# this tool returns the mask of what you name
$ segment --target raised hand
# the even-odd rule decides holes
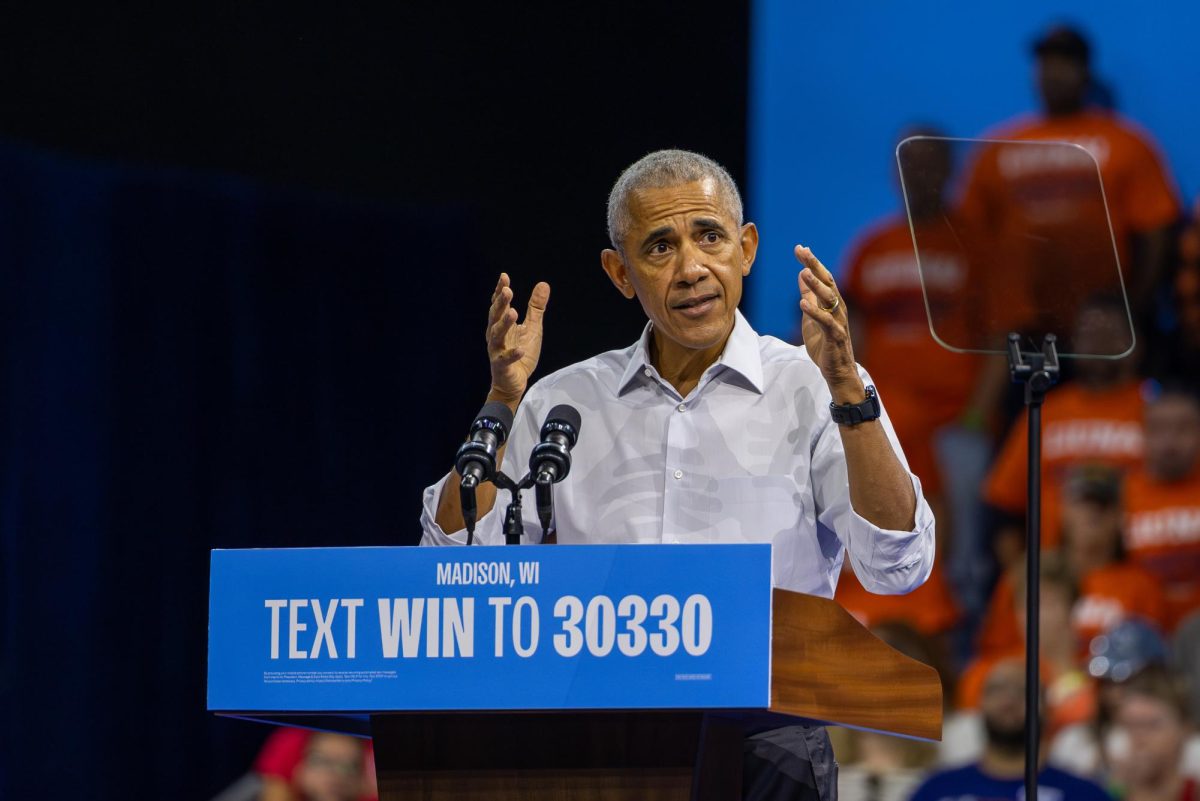
[[[808,247],[797,245],[795,249],[796,258],[804,267],[797,276],[801,295],[800,305],[803,312],[802,334],[807,352],[819,367],[836,401],[841,395],[855,396],[864,391],[854,358],[846,306],[832,275]],[[854,402],[862,400],[860,396]]]
[[[508,274],[502,273],[493,293],[486,336],[492,383],[489,399],[504,401],[514,408],[525,392],[530,377],[538,364],[543,336],[543,318],[550,294],[550,286],[544,282],[538,283],[532,291],[523,323],[517,324],[518,312],[512,305],[514,296]]]

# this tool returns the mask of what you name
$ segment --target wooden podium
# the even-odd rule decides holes
[[[538,557],[542,573],[555,572],[561,584],[536,589],[548,597],[578,584],[636,596],[639,586],[697,589],[682,607],[682,639],[663,637],[638,652],[642,637],[614,638],[618,627],[605,625],[606,608],[620,613],[621,604],[588,603],[587,647],[573,653],[565,622],[554,643],[570,656],[537,651],[538,638],[524,641],[526,656],[511,652],[500,634],[455,656],[445,626],[391,628],[396,586],[413,587],[421,576],[449,568],[427,549],[314,549],[303,551],[214,552],[210,614],[210,709],[217,713],[363,734],[367,716],[374,744],[381,801],[405,799],[636,799],[740,799],[743,743],[747,733],[799,723],[836,724],[931,740],[941,738],[942,691],[936,671],[884,645],[832,600],[769,588],[769,550],[762,546],[558,546],[544,549],[454,549],[454,558],[495,567],[497,558]],[[345,671],[349,630],[355,627],[354,658],[373,669],[368,655],[370,602],[346,592],[357,577],[377,600],[384,642],[379,659],[408,660],[411,681],[370,679],[371,671]],[[698,596],[711,606],[709,646],[685,618]],[[494,603],[495,584],[473,589],[492,600],[477,622],[495,613],[498,633],[506,602]],[[338,613],[348,602],[359,615],[338,640]],[[548,632],[570,618],[569,612],[541,622]],[[301,611],[315,605],[316,624],[303,624]],[[387,650],[393,630],[397,646],[413,653]],[[508,593],[534,592],[511,581]],[[667,654],[669,641],[689,646]],[[420,644],[434,647],[432,655],[418,653]],[[263,625],[253,626],[252,607]],[[666,576],[664,565],[680,566]],[[594,606],[599,623],[589,623]],[[686,667],[709,672],[680,673]]]

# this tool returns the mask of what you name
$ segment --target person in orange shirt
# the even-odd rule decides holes
[[[966,186],[961,211],[971,220],[995,225],[999,232],[1021,237],[1027,243],[1040,242],[1028,266],[1043,275],[1033,275],[1035,296],[1042,310],[1054,300],[1047,288],[1056,287],[1066,292],[1084,285],[1095,291],[1118,289],[1106,216],[1110,219],[1117,252],[1132,286],[1135,312],[1144,313],[1163,275],[1169,252],[1170,230],[1180,211],[1176,193],[1156,146],[1148,134],[1111,111],[1087,105],[1091,86],[1090,45],[1078,31],[1063,26],[1051,30],[1035,43],[1037,84],[1043,113],[1010,121],[987,135],[987,139],[1075,143],[1091,154],[1095,162],[1070,148],[994,146],[981,151]],[[1103,195],[1096,177],[1096,164],[1103,182]]]
[[[903,213],[873,223],[857,238],[843,269],[843,292],[860,311],[853,334],[856,355],[870,372],[880,394],[887,393],[889,414],[905,448],[906,457],[928,491],[941,484],[930,442],[933,429],[965,417],[982,422],[992,411],[976,393],[981,364],[979,355],[954,353],[940,346],[931,334],[926,299],[943,339],[961,342],[959,332],[970,327],[973,318],[963,302],[973,275],[952,223],[948,224],[945,191],[951,176],[951,155],[945,141],[932,140],[904,148],[906,170],[930,177],[918,187],[909,187],[908,208],[920,237],[922,267],[918,267],[909,220]],[[910,135],[939,136],[934,129],[915,129]]]
[[[1193,388],[1180,384],[1164,386],[1159,395],[1147,408],[1145,414],[1145,465],[1130,476],[1127,484],[1125,546],[1131,558],[1151,573],[1161,582],[1167,595],[1170,624],[1177,625],[1182,618],[1200,609],[1200,399]]]
[[[1124,557],[1122,545],[1123,514],[1120,475],[1107,468],[1084,467],[1073,471],[1064,488],[1062,511],[1062,560],[1075,585],[1077,596],[1070,613],[1072,629],[1083,659],[1091,639],[1130,617],[1139,617],[1163,631],[1168,621],[1166,600],[1155,576]],[[1020,647],[1023,641],[1014,604],[1013,571],[1009,571],[998,582],[979,636],[979,652],[985,655],[1005,653]]]
[[[1106,466],[1124,472],[1140,464],[1142,456],[1142,388],[1135,376],[1132,358],[1118,359],[1082,359],[1075,361],[1075,379],[1052,389],[1045,398],[1042,420],[1042,509],[1041,532],[1043,548],[1056,548],[1060,541],[1060,495],[1063,481],[1074,468],[1090,464]],[[997,558],[1003,568],[1012,565],[1024,550],[1025,533],[1022,518],[1026,509],[1027,475],[1027,417],[1024,413],[1009,432],[983,487],[984,500],[1008,518],[999,527],[994,541]],[[1129,320],[1123,300],[1101,295],[1090,300],[1081,311],[1072,339],[1092,353],[1110,352],[1129,337]]]
[[[1046,721],[1047,736],[1052,737],[1065,726],[1091,721],[1096,713],[1096,693],[1094,684],[1080,667],[1077,658],[1078,644],[1070,623],[1072,609],[1077,599],[1076,585],[1062,561],[1048,555],[1041,563],[1039,621],[1042,634],[1040,641],[1040,664],[1042,681],[1045,687],[1047,708]],[[986,677],[995,665],[1024,656],[1025,608],[1025,575],[1019,570],[1013,573],[1013,608],[1022,642],[1001,653],[978,657],[964,669],[957,688],[956,707],[960,710],[978,709]]]
[[[935,128],[920,128],[907,131],[902,138],[919,137],[919,141],[904,141],[899,150],[903,173],[921,178],[905,182],[906,204],[921,252],[918,266],[909,219],[900,213],[872,224],[857,240],[843,269],[843,292],[859,311],[853,332],[855,354],[870,372],[910,462],[938,519],[937,533],[941,554],[949,553],[954,581],[968,608],[982,605],[982,597],[972,604],[969,592],[979,584],[974,564],[984,559],[977,487],[986,468],[989,445],[982,432],[994,414],[1007,378],[1003,359],[952,352],[939,344],[931,333],[930,316],[940,338],[959,348],[978,326],[981,315],[973,304],[989,293],[971,291],[988,279],[965,249],[957,215],[947,207],[946,194],[953,168],[949,145]],[[940,606],[932,615],[938,626],[957,617],[957,609],[943,603],[945,582],[937,565],[931,587],[917,591]],[[956,474],[944,475],[935,443],[939,437],[954,436]],[[852,603],[874,620],[903,610],[898,606],[857,598]],[[920,618],[899,617],[931,635],[929,614]],[[900,602],[905,609],[916,609],[916,594],[911,602]],[[839,601],[856,587],[852,581],[843,596],[840,586]],[[968,463],[979,464],[972,479]],[[1003,332],[997,332],[997,345],[1003,342]]]
[[[1168,622],[1166,598],[1155,577],[1143,568],[1125,557],[1122,545],[1123,514],[1120,477],[1104,468],[1084,468],[1070,483],[1063,509],[1063,556],[1069,571],[1078,582],[1079,596],[1072,610],[1072,626],[1081,645],[1081,658],[1086,657],[1087,643],[1129,617],[1139,617],[1163,631]]]

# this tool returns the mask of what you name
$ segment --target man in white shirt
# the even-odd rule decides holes
[[[583,420],[569,476],[555,487],[555,529],[558,542],[772,542],[775,586],[832,598],[845,552],[865,588],[882,593],[907,593],[928,578],[934,559],[934,521],[865,373],[853,359],[846,306],[830,273],[808,248],[796,246],[805,345],[802,349],[755,333],[736,308],[759,245],[756,226],[742,221],[742,204],[736,185],[721,166],[699,154],[669,149],[648,155],[624,171],[609,197],[608,224],[612,246],[600,255],[606,274],[624,298],[638,300],[650,321],[637,344],[562,369],[527,387],[539,358],[549,285],[536,284],[520,325],[508,276],[501,275],[492,297],[486,336],[492,379],[488,400],[506,403],[516,415],[501,469],[519,479],[546,411],[563,402],[578,407]],[[463,544],[466,538],[454,471],[424,492],[422,544]],[[752,797],[832,797],[827,740],[805,733],[816,785],[793,795],[756,791]],[[479,487],[477,540],[502,543],[501,513],[486,514],[496,502],[494,486]],[[525,539],[536,543],[542,534],[534,512],[526,506]],[[805,745],[794,741],[778,744],[789,751]]]

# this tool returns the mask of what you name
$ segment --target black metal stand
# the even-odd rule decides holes
[[[1020,334],[1009,333],[1007,346],[1010,375],[1014,383],[1023,383],[1025,388],[1024,400],[1028,415],[1027,484],[1026,658],[1025,801],[1037,801],[1037,782],[1040,745],[1040,687],[1039,652],[1040,640],[1039,619],[1040,597],[1041,497],[1041,444],[1042,408],[1045,395],[1058,378],[1059,368],[1055,334],[1045,334],[1041,352],[1022,353],[1020,349]]]
[[[523,532],[521,495],[522,491],[533,486],[535,477],[528,473],[517,483],[498,470],[492,482],[500,489],[509,490],[512,499],[506,508],[503,526],[506,545],[519,545],[521,536]]]

